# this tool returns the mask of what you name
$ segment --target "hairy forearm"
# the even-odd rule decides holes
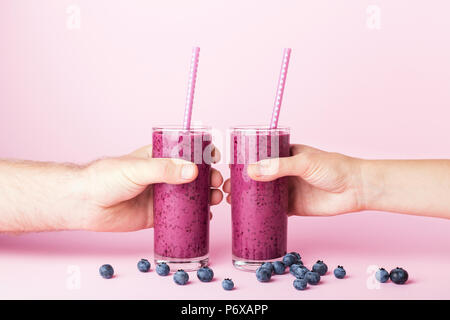
[[[362,160],[362,175],[364,194],[365,209],[386,211],[404,213],[416,215],[450,218],[450,160]]]
[[[81,214],[84,210],[83,191],[82,175],[83,169],[74,165],[36,162],[28,161],[16,161],[0,160],[0,232],[32,232],[77,229],[81,228],[82,223]]]

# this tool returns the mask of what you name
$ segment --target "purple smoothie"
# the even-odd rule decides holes
[[[191,183],[175,185],[160,183],[154,185],[153,193],[154,229],[154,246],[155,254],[170,261],[171,258],[186,259],[207,256],[209,249],[209,198],[210,190],[209,186],[210,168],[210,160],[203,158],[203,152],[211,143],[211,136],[207,131],[195,130],[186,131],[180,130],[169,130],[154,128],[153,135],[153,158],[179,158],[196,163],[198,168],[198,177]]]
[[[257,260],[261,261],[274,259],[283,256],[286,252],[287,244],[288,182],[286,176],[271,182],[258,182],[251,179],[247,174],[247,164],[269,158],[286,157],[290,154],[289,129],[265,129],[257,130],[235,129],[231,135],[233,160],[231,166],[232,235],[232,252],[235,260],[246,261]]]

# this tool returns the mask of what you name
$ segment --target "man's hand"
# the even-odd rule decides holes
[[[179,184],[192,182],[197,176],[198,172],[196,164],[180,159],[163,159],[151,158],[151,146],[147,146],[123,157],[98,160],[90,165],[86,169],[88,185],[88,200],[89,205],[84,216],[83,229],[97,231],[131,231],[153,227],[153,183],[162,183]],[[211,206],[220,203],[223,197],[222,192],[216,188],[220,187],[223,181],[222,175],[216,169],[211,169]]]
[[[151,159],[151,146],[147,146],[125,156],[98,160],[86,166],[78,166],[67,164],[44,163],[27,161],[0,161],[0,232],[20,232],[70,230],[83,230],[116,232],[121,231],[131,231],[153,227],[153,183],[160,183],[180,184],[192,182],[197,176],[198,172],[196,164],[179,159]],[[217,170],[211,169],[211,205],[217,205],[223,198],[222,192],[218,189],[224,180]]]

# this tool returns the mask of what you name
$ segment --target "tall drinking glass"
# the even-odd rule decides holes
[[[210,127],[193,127],[187,130],[180,127],[155,127],[152,134],[153,146],[153,158],[178,158],[193,162],[198,166],[198,177],[192,182],[178,185],[162,183],[153,185],[154,239],[154,245],[155,263],[166,262],[172,270],[181,269],[188,271],[197,269],[208,264],[209,240],[209,212],[211,153],[212,145]]]
[[[247,165],[264,159],[284,157],[289,156],[290,150],[289,146],[290,132],[289,128],[277,128],[273,129],[266,127],[245,126],[231,128],[231,198],[232,220],[232,242],[233,264],[239,269],[253,271],[265,261],[269,261],[279,258],[285,254],[287,249],[288,187],[287,177],[280,178],[270,182],[259,182],[251,179],[247,173]],[[271,161],[271,166],[277,165],[277,160]]]

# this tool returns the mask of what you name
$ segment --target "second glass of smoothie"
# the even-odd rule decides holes
[[[153,144],[152,157],[157,158],[178,158],[196,163],[198,170],[198,176],[193,182],[182,184],[171,184],[161,183],[153,185],[154,241],[155,263],[166,262],[172,270],[183,269],[187,271],[197,269],[208,264],[209,240],[209,231],[210,209],[209,211],[211,155],[211,138],[210,127],[193,127],[187,130],[179,127],[158,127],[153,129]]]
[[[286,176],[269,182],[259,182],[250,178],[247,173],[248,164],[270,158],[288,157],[290,153],[290,133],[289,128],[277,128],[273,129],[266,127],[244,126],[232,128],[231,137],[231,198],[232,220],[232,242],[233,264],[239,269],[253,271],[260,266],[262,262],[269,261],[279,258],[286,254],[287,246],[288,182]],[[276,161],[272,165],[276,165]]]

